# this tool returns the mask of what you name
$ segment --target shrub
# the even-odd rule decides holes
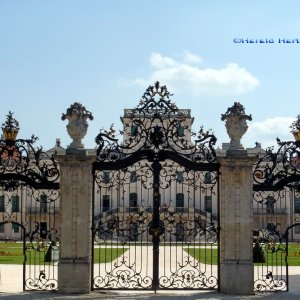
[[[254,246],[253,249],[253,262],[256,263],[265,263],[266,259],[265,258],[264,252],[259,242],[257,241],[256,241]]]

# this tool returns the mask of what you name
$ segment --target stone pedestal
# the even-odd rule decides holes
[[[58,159],[60,166],[61,206],[60,210],[61,218],[60,254],[58,268],[58,289],[59,293],[89,293],[91,290],[91,254],[92,236],[91,232],[92,222],[92,195],[93,189],[92,162],[95,161],[95,153],[89,153],[88,150],[71,149],[67,149],[66,155],[59,155]]]
[[[252,233],[253,227],[253,186],[252,173],[255,157],[248,154],[246,150],[228,150],[219,152],[218,159],[221,165],[220,225],[221,229],[220,234],[220,291],[224,293],[244,295],[254,293],[253,247]]]

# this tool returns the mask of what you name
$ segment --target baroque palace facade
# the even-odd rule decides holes
[[[145,215],[143,220],[148,219],[148,226],[151,221],[151,204],[152,200],[151,187],[152,181],[150,169],[142,163],[120,171],[103,170],[96,180],[94,195],[94,217],[95,223],[101,218],[103,225],[103,231],[113,239],[116,235],[113,228],[114,218],[119,215],[124,219],[123,226],[127,228],[133,241],[139,229],[137,220],[143,211]],[[217,226],[218,218],[218,185],[215,172],[188,172],[179,165],[168,166],[169,162],[164,161],[165,167],[161,175],[161,184],[160,203],[163,214],[164,209],[174,213],[175,232],[165,232],[177,240],[184,240],[184,229],[181,220],[187,219],[192,220],[197,219],[207,226]],[[23,228],[17,224],[24,224],[23,220],[27,220],[25,225],[38,230],[40,238],[45,237],[50,228],[57,228],[57,232],[52,233],[59,236],[60,221],[59,208],[59,195],[48,195],[42,191],[37,192],[22,186],[11,191],[1,186],[0,197],[0,240],[23,240]],[[261,230],[282,232],[291,224],[300,219],[300,193],[290,188],[286,188],[277,193],[265,192],[264,201],[257,200],[256,194],[254,190],[253,212],[254,216],[253,223],[254,232]],[[178,133],[185,145],[192,145],[192,130],[193,118],[189,109],[179,109],[179,117],[183,116],[181,124],[178,128]],[[122,117],[124,142],[128,139],[135,136],[137,128],[130,118],[131,109],[125,109]],[[50,155],[54,153],[64,153],[65,149],[60,146],[60,141],[57,139],[55,147],[45,152]],[[300,241],[300,225],[293,228],[290,238],[293,241]],[[254,151],[264,153],[258,143]],[[150,240],[149,236],[145,234],[142,240]],[[195,225],[190,225],[189,231],[193,231]],[[223,144],[222,150],[226,150],[227,145]],[[122,178],[122,185],[118,184],[119,179]],[[13,217],[7,223],[8,215]],[[49,197],[54,200],[49,202]],[[202,231],[197,231],[200,236]]]

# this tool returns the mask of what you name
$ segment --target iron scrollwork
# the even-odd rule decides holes
[[[300,141],[291,141],[283,142],[277,139],[278,148],[275,152],[273,147],[266,149],[259,157],[254,167],[253,177],[254,181],[254,190],[278,190],[282,189],[286,187],[290,187],[296,190],[300,190]]]
[[[286,291],[288,282],[287,275],[279,272],[287,266],[287,237],[283,227],[283,222],[287,222],[282,217],[286,212],[285,202],[289,199],[293,199],[293,193],[299,193],[300,189],[300,141],[282,141],[277,138],[277,144],[278,147],[275,151],[273,146],[260,153],[257,161],[254,166],[253,177],[254,182],[253,189],[253,193],[257,218],[261,215],[261,218],[265,215],[268,223],[263,225],[268,227],[257,230],[256,240],[262,245],[263,252],[266,257],[260,262],[262,266],[258,267],[262,272],[255,281],[254,287],[256,291]]]
[[[277,277],[273,275],[272,271],[268,271],[263,277],[263,279],[256,280],[254,284],[254,290],[259,292],[274,291],[286,291],[287,287],[287,284],[284,278],[275,278]]]
[[[53,290],[57,289],[56,262],[58,258],[59,244],[59,233],[56,227],[55,215],[58,211],[60,194],[59,189],[59,179],[60,173],[58,164],[55,159],[55,154],[49,154],[41,148],[35,147],[34,144],[37,140],[37,137],[33,136],[29,139],[17,139],[17,135],[20,128],[19,123],[13,116],[13,112],[9,112],[6,120],[2,125],[2,130],[5,138],[0,140],[0,195],[1,199],[0,222],[5,224],[10,223],[13,225],[13,233],[23,239],[24,247],[24,266],[25,264],[23,283],[25,290]],[[38,273],[37,278],[33,278]]]
[[[154,86],[149,86],[141,99],[139,104],[135,109],[127,110],[124,117],[124,121],[129,120],[131,127],[119,132],[126,137],[122,143],[118,143],[117,133],[113,126],[108,130],[102,129],[95,140],[98,146],[97,151],[97,157],[99,162],[114,162],[119,161],[138,153],[143,150],[147,153],[151,152],[155,154],[166,151],[175,153],[195,163],[216,163],[216,156],[214,148],[216,141],[216,137],[209,131],[205,131],[201,127],[198,133],[190,132],[185,123],[186,118],[190,116],[190,111],[178,109],[176,105],[169,100],[171,95],[165,86],[161,86],[157,81]],[[183,136],[189,134],[195,137],[194,141],[190,142]]]
[[[117,288],[162,289],[167,288],[190,289],[204,288],[209,289],[217,287],[217,276],[207,273],[206,264],[199,263],[183,250],[183,243],[190,246],[198,239],[197,243],[207,243],[210,247],[217,246],[218,238],[217,219],[195,207],[196,199],[192,200],[191,192],[193,188],[194,195],[215,195],[217,187],[219,166],[214,148],[216,141],[214,134],[201,128],[197,134],[191,131],[192,120],[190,110],[180,109],[170,100],[172,94],[157,81],[153,86],[149,86],[135,109],[126,109],[122,121],[125,129],[117,132],[113,125],[107,130],[102,129],[95,140],[97,144],[97,160],[94,164],[95,189],[93,239],[95,249],[110,249],[110,247],[129,247],[128,251],[112,262],[96,265],[94,269],[99,268],[99,273],[94,275],[94,288],[106,289]],[[182,259],[161,273],[159,266],[166,258],[162,258],[161,251],[179,244],[179,239]],[[187,191],[188,203],[187,208],[178,209],[170,198],[168,205],[162,194],[168,194],[171,188],[176,195],[176,184]],[[128,203],[134,203],[134,199],[128,199],[132,191],[140,191],[141,199],[132,207]],[[103,197],[115,202],[115,206],[102,209]],[[181,184],[176,177],[179,172],[185,175]],[[148,253],[141,259],[136,253]],[[119,142],[118,135],[123,136],[123,140]],[[149,255],[151,263],[147,262]],[[185,234],[180,233],[181,228]]]

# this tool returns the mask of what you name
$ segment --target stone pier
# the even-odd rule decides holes
[[[92,201],[93,185],[92,164],[96,158],[95,150],[86,150],[81,140],[85,136],[88,126],[86,119],[93,119],[92,114],[85,109],[81,104],[75,102],[62,117],[63,120],[68,119],[67,131],[73,140],[67,149],[65,155],[58,155],[57,159],[60,165],[61,207],[60,205],[61,223],[60,254],[58,269],[58,289],[59,293],[90,293],[91,289],[91,257],[92,235],[91,231],[92,223]]]
[[[253,200],[252,188],[253,184],[252,175],[253,164],[256,158],[244,150],[237,150],[235,151],[225,151],[218,159],[221,165],[220,225],[221,229],[220,234],[220,291],[224,293],[235,294],[254,294],[253,244],[252,236],[253,224]]]

